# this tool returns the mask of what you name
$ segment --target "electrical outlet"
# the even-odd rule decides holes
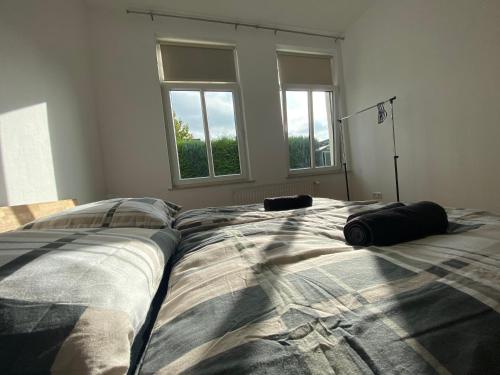
[[[372,196],[373,199],[381,201],[382,199],[382,192],[374,192],[373,191]]]

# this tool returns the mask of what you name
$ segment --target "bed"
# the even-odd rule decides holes
[[[200,209],[180,214],[174,225],[184,236],[178,247],[166,297],[162,305],[138,372],[142,374],[238,374],[242,373],[263,374],[388,374],[492,374],[500,372],[500,273],[500,217],[488,213],[464,209],[449,209],[450,233],[388,247],[353,248],[345,243],[342,230],[348,214],[381,206],[374,202],[346,202],[317,198],[313,207],[294,211],[264,212],[261,205]]]
[[[178,207],[170,203],[163,228],[140,228],[146,220],[129,220],[130,210],[140,203],[164,204],[149,198],[130,200],[121,199],[84,209],[85,220],[52,219],[25,225],[23,230],[0,235],[0,373],[220,374],[369,374],[498,374],[500,367],[500,216],[472,209],[446,209],[450,220],[449,233],[386,247],[353,247],[346,244],[342,230],[349,214],[380,207],[376,201],[349,202],[315,197],[313,207],[288,211],[266,212],[261,204],[199,209],[178,213]],[[93,228],[56,229],[52,226],[72,224],[93,223]],[[125,207],[117,216],[116,228],[109,227],[118,208]],[[101,206],[106,208],[99,211],[97,221],[88,217]]]
[[[6,216],[24,226],[0,235],[0,374],[124,374],[131,371],[149,335],[149,329],[155,313],[153,301],[162,293],[162,286],[168,275],[168,264],[180,238],[179,232],[170,227],[171,208],[163,201],[151,198],[109,200],[74,207],[74,204],[52,202],[38,205],[53,215],[38,217],[37,210],[26,206],[1,209]],[[27,223],[27,216],[38,220]],[[59,212],[57,208],[73,208]]]

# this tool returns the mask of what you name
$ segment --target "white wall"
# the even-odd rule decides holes
[[[233,27],[186,21],[156,18],[152,23],[148,17],[124,14],[126,11],[92,8],[89,13],[93,58],[93,71],[95,76],[106,183],[108,193],[121,196],[136,196],[145,195],[162,197],[177,202],[187,208],[232,203],[232,191],[248,186],[289,182],[287,176],[285,144],[281,119],[278,79],[275,53],[276,43],[333,50],[333,41],[308,37],[304,38],[280,34],[276,38],[271,31],[240,29],[235,31]],[[169,190],[170,178],[163,113],[155,50],[156,37],[177,38],[235,43],[237,46],[252,176],[254,183],[178,190]],[[339,174],[305,178],[320,181],[317,194],[344,198],[343,178]]]
[[[483,208],[500,212],[500,166],[500,2],[496,0],[379,0],[347,31],[343,49],[343,55],[347,106],[350,112],[396,94],[395,113],[400,164],[401,198],[405,200],[434,200],[446,205]],[[392,144],[389,121],[382,127],[376,126],[376,111],[362,115],[349,123],[353,166],[352,178],[356,199],[371,198],[371,192],[382,191],[386,200],[395,200],[392,164]]]
[[[104,196],[98,135],[91,84],[85,7],[80,0],[1,0],[0,5],[0,205],[10,205],[69,198],[76,198],[81,202],[96,200]]]

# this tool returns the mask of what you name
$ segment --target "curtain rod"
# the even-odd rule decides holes
[[[274,31],[275,36],[277,32],[282,32],[312,36],[322,37],[336,40],[344,40],[344,37],[326,34],[316,33],[282,28],[256,24],[241,22],[194,16],[188,16],[161,12],[142,10],[127,9],[125,13],[130,14],[148,15],[153,22],[155,16],[162,17],[166,17],[198,21],[230,25],[234,26],[236,30],[240,26],[259,29]]]
[[[363,109],[351,114],[341,118],[338,121],[340,122],[354,116],[359,114],[376,107],[380,104],[388,102],[392,102],[391,103],[395,100],[396,100],[396,96],[390,98],[378,103],[374,105]]]

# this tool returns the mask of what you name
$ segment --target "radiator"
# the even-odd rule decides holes
[[[268,185],[264,185],[248,188],[233,191],[233,201],[236,205],[256,203],[261,203],[267,197],[283,196],[301,194],[308,194],[314,196],[315,194],[315,187],[318,182],[310,181],[305,181],[303,182],[291,183]]]

